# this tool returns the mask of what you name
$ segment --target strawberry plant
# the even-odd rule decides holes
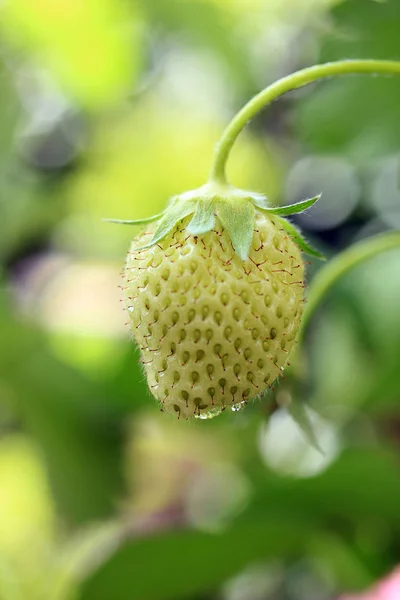
[[[160,402],[162,410],[186,419],[192,416],[204,418],[213,417],[228,407],[237,410],[272,387],[287,366],[301,328],[309,319],[324,293],[341,274],[369,256],[399,243],[399,235],[389,235],[350,251],[323,270],[310,292],[311,302],[303,317],[304,264],[301,252],[323,259],[320,253],[312,248],[286,217],[306,210],[318,201],[319,196],[288,206],[270,206],[266,197],[258,193],[235,188],[226,180],[225,167],[230,151],[241,130],[261,109],[286,92],[330,76],[353,73],[400,73],[400,64],[392,61],[366,60],[351,60],[324,64],[302,70],[276,82],[249,101],[226,128],[217,146],[209,181],[203,187],[172,197],[163,213],[141,220],[115,222],[146,227],[134,240],[126,260],[123,285],[125,303],[133,336],[141,351],[141,359],[151,392]]]

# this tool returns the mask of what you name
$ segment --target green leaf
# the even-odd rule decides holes
[[[299,142],[307,145],[313,154],[345,154],[360,164],[373,158],[386,156],[399,151],[400,127],[400,78],[372,77],[335,77],[324,85],[313,88],[311,93],[304,94],[294,108],[295,129],[299,134]],[[332,9],[327,13],[331,26],[321,35],[316,63],[333,61],[346,57],[368,58],[372,56],[383,59],[398,56],[399,50],[400,3],[396,0],[377,2],[361,0],[349,0],[332,3]]]
[[[322,194],[320,194],[313,198],[304,200],[294,204],[290,205],[275,207],[267,207],[263,204],[253,200],[253,201],[257,208],[263,211],[274,215],[278,215],[287,216],[303,212],[314,205],[320,198]]]
[[[255,210],[253,204],[248,201],[239,200],[235,201],[217,201],[217,214],[231,239],[234,248],[242,261],[247,259],[253,235],[255,214]]]
[[[279,223],[288,234],[304,253],[308,254],[317,258],[324,261],[327,259],[323,255],[313,248],[304,238],[297,228],[291,223],[285,219],[278,217]]]
[[[194,213],[196,209],[196,202],[193,200],[181,200],[172,204],[170,208],[167,209],[158,226],[151,240],[148,244],[136,248],[136,250],[140,250],[148,248],[154,245],[167,236],[177,223],[186,217]]]
[[[84,584],[80,600],[130,600],[134,598],[150,600],[175,600],[202,596],[215,588],[253,562],[283,557],[293,553],[303,552],[310,537],[310,529],[303,523],[296,522],[287,515],[285,519],[267,515],[263,520],[237,524],[231,528],[216,535],[192,530],[172,531],[125,542],[106,563],[100,566]],[[152,576],[155,564],[157,576]]]
[[[189,233],[193,235],[197,235],[205,233],[209,231],[213,228],[214,224],[215,218],[214,212],[215,204],[212,199],[207,199],[198,203],[195,214],[186,229]]]
[[[126,402],[127,409],[118,404],[127,387],[126,381],[120,381],[117,374],[112,381],[105,376],[100,381],[91,380],[78,371],[58,359],[42,332],[18,319],[13,313],[11,298],[0,292],[0,382],[14,391],[14,395],[3,395],[1,399],[4,409],[18,415],[20,421],[39,447],[48,472],[53,496],[64,522],[73,525],[81,524],[88,521],[105,519],[113,515],[114,499],[123,493],[122,473],[120,468],[122,452],[122,436],[117,429],[117,425],[124,416],[146,392],[139,367],[129,356],[129,381],[134,383]]]
[[[302,320],[301,329],[301,336],[304,335],[304,330],[310,321],[316,310],[324,300],[326,295],[335,284],[339,280],[346,274],[358,265],[370,258],[380,253],[396,248],[400,247],[400,232],[396,231],[379,235],[355,244],[335,257],[328,265],[319,271],[313,280],[309,290],[308,301],[306,305]]]
[[[319,475],[306,479],[279,477],[264,468],[250,504],[229,527],[215,534],[185,529],[164,530],[134,539],[121,538],[121,545],[91,573],[83,584],[81,600],[132,600],[132,589],[135,597],[150,600],[176,600],[203,596],[254,562],[299,556],[315,555],[313,541],[327,540],[325,549],[320,548],[325,560],[329,560],[330,538],[332,534],[327,529],[327,524],[339,518],[346,519],[356,526],[378,517],[384,522],[389,520],[396,536],[400,526],[400,477],[395,453],[388,453],[376,448],[344,450],[336,461]],[[345,587],[364,584],[361,578],[353,579],[351,573],[338,569],[336,584]],[[154,569],[157,564],[157,577],[148,576]]]
[[[157,220],[163,217],[164,213],[164,212],[145,218],[136,220],[128,220],[110,219],[106,218],[102,220],[105,222],[127,225],[140,225],[149,223]]]

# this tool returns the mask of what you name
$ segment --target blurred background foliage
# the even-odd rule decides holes
[[[212,422],[182,423],[161,415],[148,392],[124,323],[118,287],[124,258],[133,230],[104,224],[101,217],[140,218],[160,211],[171,194],[203,184],[207,175],[212,149],[224,125],[245,100],[278,77],[315,62],[354,57],[400,59],[400,3],[396,0],[34,0],[2,0],[0,7],[0,600],[331,600],[344,591],[363,589],[400,562],[400,251],[393,251],[369,261],[337,285],[311,323],[301,354],[303,370],[293,370],[270,397],[238,414],[225,414]],[[283,97],[250,125],[236,146],[228,168],[233,183],[266,193],[273,202],[291,202],[324,191],[319,206],[296,221],[328,258],[362,238],[400,227],[400,80],[357,76],[325,82]],[[305,404],[323,454],[312,447],[282,407],[291,401]],[[320,265],[311,263],[308,276],[310,282]]]

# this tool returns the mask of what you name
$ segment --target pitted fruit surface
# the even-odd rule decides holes
[[[303,305],[304,267],[300,251],[276,218],[257,212],[248,260],[241,260],[234,250],[230,239],[217,217],[213,230],[201,235],[190,235],[186,229],[189,218],[182,219],[164,239],[149,248],[135,250],[151,241],[156,225],[150,225],[134,239],[127,257],[124,276],[124,297],[133,336],[139,347],[150,391],[159,401],[164,411],[176,414],[180,419],[217,413],[227,407],[237,408],[270,387],[285,367],[299,328]]]

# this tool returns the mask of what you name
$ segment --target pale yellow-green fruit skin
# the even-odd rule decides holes
[[[200,416],[228,407],[237,407],[263,392],[283,371],[296,339],[303,309],[304,265],[299,248],[281,227],[278,220],[257,211],[249,258],[243,262],[235,252],[230,239],[217,218],[213,231],[197,236],[189,235],[185,228],[190,218],[180,221],[167,237],[152,247],[142,250],[135,249],[150,242],[155,226],[151,225],[134,239],[127,257],[124,276],[124,297],[133,336],[139,346],[149,387],[165,412],[175,413],[181,418]]]

